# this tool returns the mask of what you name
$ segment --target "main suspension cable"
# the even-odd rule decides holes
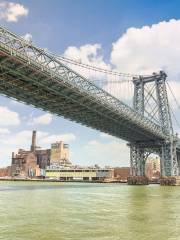
[[[166,82],[168,87],[171,93],[176,104],[179,109],[180,109],[180,104],[179,104],[177,99],[174,94],[172,89],[167,81]]]
[[[166,81],[168,88],[170,91],[171,95],[172,95],[175,102],[178,108],[179,110],[180,108],[180,104],[179,104],[177,99],[174,94],[172,89],[167,81]],[[180,124],[176,117],[176,116],[172,108],[171,107],[170,105],[170,109],[172,113],[172,115],[176,123],[180,130]]]
[[[129,77],[133,78],[133,77],[150,76],[150,75],[131,74],[127,73],[122,73],[112,70],[105,69],[91,65],[83,63],[73,59],[67,58],[63,56],[52,53],[49,53],[52,55],[62,61],[70,64],[78,66],[84,68],[99,72],[104,73],[111,75],[125,77],[129,78]]]

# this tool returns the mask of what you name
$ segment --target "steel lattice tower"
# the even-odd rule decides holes
[[[161,176],[176,176],[180,174],[179,163],[179,141],[176,135],[173,134],[172,122],[171,117],[167,94],[165,81],[167,76],[162,70],[159,74],[154,74],[150,77],[144,77],[134,78],[133,82],[134,84],[134,93],[133,106],[136,111],[143,117],[146,115],[154,121],[161,126],[162,131],[166,136],[166,138],[162,140],[144,141],[143,142],[139,141],[131,142],[130,147],[131,175],[134,176],[145,176],[145,163],[148,156],[152,153],[158,154],[160,156],[161,166]],[[149,91],[145,93],[145,90],[148,85],[152,85]],[[151,102],[152,98],[155,106],[151,106]]]

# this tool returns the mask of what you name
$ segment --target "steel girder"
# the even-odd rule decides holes
[[[3,94],[48,111],[96,129],[131,142],[136,140],[140,141],[157,139],[165,139],[166,135],[162,131],[161,127],[151,121],[117,99],[108,93],[63,64],[51,54],[46,52],[42,49],[36,47],[22,38],[1,27],[0,28],[0,90]],[[13,88],[11,85],[13,82]]]

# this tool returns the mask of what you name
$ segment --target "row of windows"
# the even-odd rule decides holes
[[[110,170],[103,170],[105,169],[101,170],[84,170],[82,169],[83,170],[79,169],[75,170],[77,169],[73,170],[63,170],[65,169],[61,170],[63,169],[55,170],[51,169],[53,170],[45,170],[48,172],[107,172]]]

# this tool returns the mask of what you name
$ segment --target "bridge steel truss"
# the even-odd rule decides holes
[[[125,140],[129,142],[131,147],[131,171],[132,175],[144,175],[144,170],[143,163],[147,157],[148,153],[155,149],[161,151],[162,171],[163,175],[177,175],[177,158],[175,153],[177,149],[176,141],[170,131],[171,125],[167,98],[164,81],[164,74],[155,74],[148,78],[141,77],[134,80],[135,91],[134,102],[134,109],[133,109],[111,95],[65,65],[57,58],[52,54],[47,52],[43,49],[36,47],[31,43],[18,36],[4,28],[0,26],[0,93],[4,95],[34,106],[41,109],[66,118]],[[158,102],[161,124],[155,123],[143,114],[144,110],[143,92],[144,86],[150,79],[155,80],[157,88]]]
[[[180,175],[180,162],[179,158],[180,150],[180,144],[179,140],[176,135],[173,134],[173,130],[172,123],[165,82],[167,77],[165,73],[161,71],[159,75],[154,74],[149,77],[144,77],[134,78],[133,82],[134,84],[134,100],[133,104],[134,108],[140,115],[144,116],[145,112],[149,112],[146,108],[146,104],[147,100],[153,97],[156,104],[155,108],[148,114],[152,119],[156,119],[155,118],[156,111],[153,110],[157,107],[158,121],[161,127],[162,131],[166,136],[166,138],[162,140],[157,139],[154,141],[139,141],[131,142],[130,145],[131,172],[131,175],[138,176],[145,176],[145,163],[148,156],[152,153],[158,154],[160,156],[161,166],[161,176],[175,176]],[[144,90],[146,85],[152,83],[154,84],[153,88],[156,94],[156,97],[153,96],[152,91],[146,96]]]

